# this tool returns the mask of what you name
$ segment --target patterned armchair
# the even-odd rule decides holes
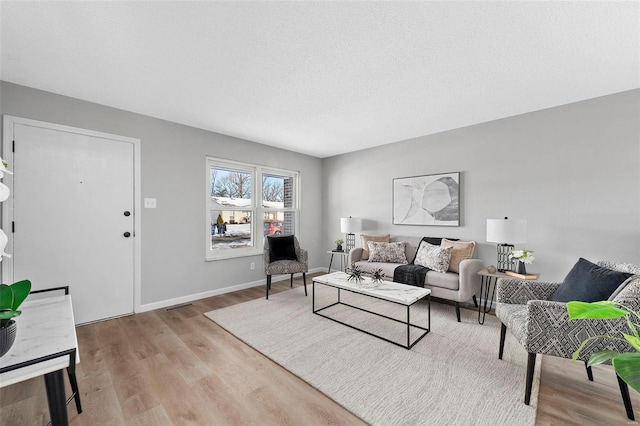
[[[265,238],[264,247],[264,269],[267,277],[266,286],[266,299],[268,299],[272,275],[290,274],[291,288],[293,285],[293,275],[296,273],[302,273],[305,292],[305,296],[307,296],[306,277],[308,270],[308,254],[307,250],[300,248],[298,240],[295,236],[289,236],[283,235],[281,236],[269,236]],[[295,254],[295,259],[273,260],[273,257],[270,248],[270,239],[280,239],[282,243],[287,239],[293,239]]]
[[[527,368],[524,403],[529,405],[537,353],[570,359],[585,339],[589,337],[603,335],[618,335],[622,331],[629,333],[626,320],[622,318],[613,320],[578,320],[570,321],[565,303],[548,300],[561,283],[526,281],[502,278],[498,280],[496,315],[502,322],[499,352],[499,359],[502,359],[507,328],[529,354]],[[640,266],[602,261],[597,266],[624,272],[636,274],[624,288],[613,300],[623,303],[636,311],[640,310]],[[592,353],[608,349],[624,352],[633,352],[633,348],[626,342],[603,339],[594,339],[582,350],[579,359],[587,363]],[[634,419],[627,384],[618,377],[618,381],[627,415],[630,419]],[[587,367],[588,379],[594,381],[591,368]]]

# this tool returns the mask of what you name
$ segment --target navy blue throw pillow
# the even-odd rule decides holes
[[[275,237],[267,237],[268,239],[270,254],[270,261],[272,262],[282,260],[298,260],[295,251],[294,235],[289,236]]]
[[[633,274],[616,271],[596,265],[582,258],[581,257],[568,274],[561,285],[552,295],[549,300],[560,302],[578,301],[587,302],[593,302],[607,300],[610,296],[619,286],[623,282]]]

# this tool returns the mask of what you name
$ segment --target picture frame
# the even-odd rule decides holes
[[[393,193],[393,209],[392,216],[394,225],[460,226],[460,172],[454,172],[399,178],[394,178],[392,183]]]

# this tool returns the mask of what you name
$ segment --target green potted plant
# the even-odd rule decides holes
[[[22,312],[17,310],[30,293],[32,283],[28,280],[23,280],[10,285],[4,284],[0,284],[0,357],[7,353],[13,344],[15,340],[17,324],[12,318],[19,316]]]
[[[573,355],[573,359],[577,360],[582,349],[592,340],[601,338],[624,341],[630,344],[637,352],[618,352],[611,350],[600,351],[592,354],[588,362],[589,366],[601,364],[610,360],[618,376],[636,391],[640,392],[640,337],[638,330],[640,315],[626,306],[612,301],[603,301],[590,303],[573,301],[566,303],[570,319],[608,319],[625,318],[632,334],[621,333],[622,336],[615,336],[607,335],[591,337],[583,341],[581,345]]]
[[[343,239],[339,238],[338,237],[335,241],[336,247],[336,251],[343,251],[342,245],[344,241]]]

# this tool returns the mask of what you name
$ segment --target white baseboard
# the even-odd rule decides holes
[[[199,293],[147,304],[142,305],[134,313],[140,313],[182,304],[205,298],[211,297],[253,287],[262,286],[266,285],[266,278],[259,280],[235,285],[205,292]],[[287,275],[280,275],[272,277],[272,282],[277,282],[291,279]],[[325,273],[329,270],[327,268],[319,267],[308,271],[308,273],[315,273],[320,272]]]

